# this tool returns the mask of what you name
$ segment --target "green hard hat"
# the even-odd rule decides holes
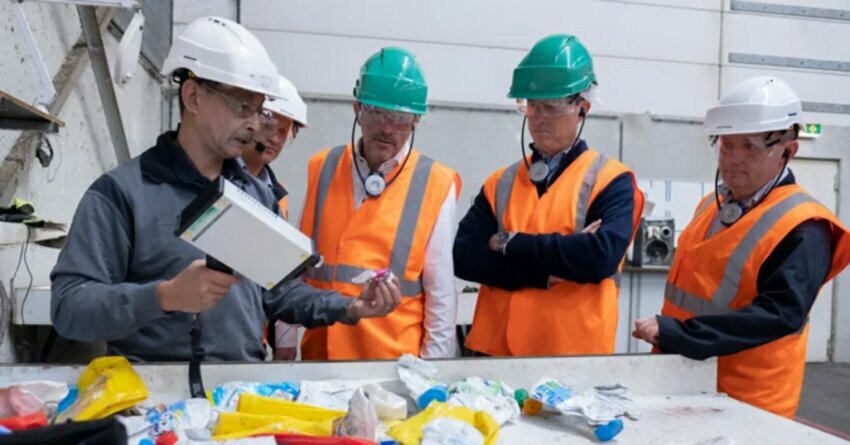
[[[353,91],[354,97],[361,103],[385,109],[422,115],[426,113],[426,101],[428,88],[421,68],[412,53],[405,49],[397,47],[385,47],[370,57],[363,65]]]
[[[591,55],[584,46],[575,36],[564,34],[553,34],[538,41],[514,70],[512,82],[508,97],[520,99],[550,99],[571,96],[587,90],[592,84],[597,84]]]

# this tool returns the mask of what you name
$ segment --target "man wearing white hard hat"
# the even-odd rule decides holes
[[[798,152],[797,134],[803,123],[800,99],[784,81],[771,77],[754,77],[733,87],[707,112],[704,126],[719,156],[715,191],[700,202],[692,219],[679,238],[673,265],[669,273],[661,315],[636,321],[633,335],[654,345],[660,352],[675,353],[696,359],[718,356],[718,391],[781,416],[793,418],[799,403],[805,365],[809,312],[821,287],[850,264],[850,237],[843,223],[797,183],[787,164]]]
[[[287,142],[295,139],[300,129],[308,126],[307,119],[307,106],[292,83],[284,77],[279,76],[279,94],[264,103],[265,112],[260,116],[260,130],[256,132],[255,143],[246,148],[238,160],[243,167],[251,174],[269,187],[279,205],[281,214],[284,218],[288,220],[288,200],[287,191],[279,181],[269,165],[280,155]]]
[[[244,149],[241,157],[236,159],[244,169],[267,186],[271,191],[283,217],[288,220],[288,192],[269,166],[281,153],[288,141],[294,140],[301,128],[307,127],[307,107],[294,85],[283,76],[279,76],[279,91],[277,96],[267,99],[264,105],[265,111],[260,117],[260,129],[255,135],[255,143]],[[297,350],[297,326],[279,321],[269,325],[267,339],[274,348],[274,358],[278,360],[292,360],[296,358]]]
[[[222,18],[206,17],[192,21],[181,35],[176,37],[161,72],[179,84],[181,123],[177,130],[161,134],[153,147],[97,179],[85,193],[77,209],[66,244],[52,273],[52,322],[62,337],[87,342],[106,341],[108,352],[140,361],[197,361],[197,352],[213,360],[262,360],[265,356],[262,340],[263,321],[281,319],[311,327],[326,326],[336,322],[355,323],[361,318],[387,315],[401,299],[396,281],[368,287],[357,299],[346,298],[333,291],[318,290],[296,279],[276,291],[265,292],[258,284],[206,267],[203,252],[174,236],[178,215],[198,194],[222,176],[259,201],[275,210],[277,206],[270,189],[241,169],[235,160],[255,139],[265,98],[278,95],[278,72],[260,42],[240,24]],[[215,330],[189,342],[187,336],[195,314]]]

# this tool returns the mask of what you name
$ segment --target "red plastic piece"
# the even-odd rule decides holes
[[[48,420],[44,412],[40,412],[0,419],[0,425],[13,431],[22,431],[36,428],[46,426],[48,425]]]
[[[174,431],[169,431],[164,433],[158,437],[155,442],[156,445],[174,445],[178,443],[179,439],[177,435]]]

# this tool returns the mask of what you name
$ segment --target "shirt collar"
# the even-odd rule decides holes
[[[550,156],[538,151],[533,143],[529,144],[529,148],[532,152],[532,162],[538,160],[544,160],[550,168],[550,172],[554,175],[555,171],[562,170],[558,167],[565,167],[570,165],[576,159],[588,149],[586,142],[582,139],[579,139],[575,144],[575,145],[554,155]]]
[[[265,164],[257,176],[258,179],[265,184],[271,187],[274,185],[273,180],[270,174],[270,168]],[[234,159],[238,164],[246,173],[250,174],[246,163],[241,156]]]

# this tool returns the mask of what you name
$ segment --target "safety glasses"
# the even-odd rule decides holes
[[[262,114],[264,111],[263,107],[264,99],[261,95],[253,100],[245,100],[219,90],[206,81],[198,81],[200,86],[222,99],[230,110],[240,118],[249,118],[256,114]]]
[[[535,116],[542,117],[556,117],[571,114],[578,112],[582,100],[580,96],[575,95],[567,97],[552,99],[517,99],[517,107],[519,112],[529,117]]]
[[[400,112],[383,109],[361,103],[358,115],[358,120],[361,124],[369,126],[382,126],[389,124],[401,128],[406,128],[412,125],[416,120],[416,115],[411,113]]]
[[[784,131],[774,131],[758,133],[729,135],[712,136],[710,140],[712,146],[721,152],[741,151],[747,155],[756,157],[767,153],[773,148],[779,144],[793,140],[797,137],[794,132],[790,130]]]

